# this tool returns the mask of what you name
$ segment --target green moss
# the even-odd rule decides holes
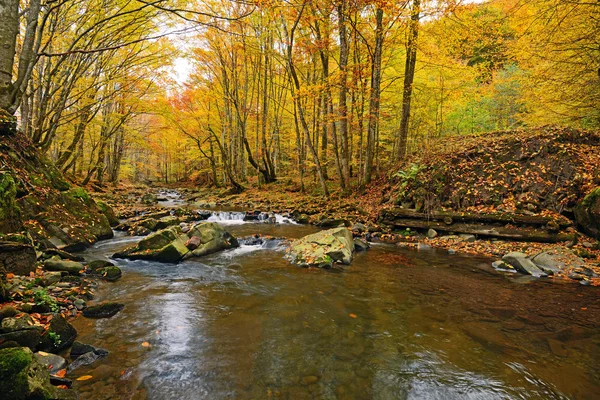
[[[90,200],[89,196],[85,190],[80,187],[76,187],[71,189],[68,193],[68,195],[74,198],[81,199],[87,202]]]
[[[0,350],[0,392],[8,398],[21,399],[28,390],[28,374],[29,366],[33,360],[33,354],[25,348],[9,348]]]
[[[596,201],[600,200],[600,187],[593,189],[589,194],[588,193],[585,197],[581,202],[582,206],[587,208],[592,206]]]
[[[0,171],[0,221],[11,219],[19,219],[20,215],[20,211],[16,203],[16,198],[17,188],[14,179],[8,172]]]

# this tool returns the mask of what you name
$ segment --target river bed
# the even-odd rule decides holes
[[[369,251],[357,254],[351,266],[342,271],[296,268],[283,259],[284,247],[244,246],[199,259],[187,260],[176,265],[144,261],[115,260],[124,273],[120,281],[102,284],[97,290],[97,299],[124,302],[125,309],[110,319],[93,320],[80,318],[74,322],[80,341],[109,350],[111,355],[95,364],[76,370],[71,378],[90,374],[92,379],[73,382],[82,399],[268,399],[591,399],[600,397],[600,289],[573,284],[561,284],[493,271],[488,258],[450,254],[440,250],[417,251],[377,243]],[[258,233],[294,238],[317,231],[315,227],[284,223],[276,225],[220,221],[235,237]],[[117,235],[114,239],[98,243],[83,254],[90,259],[105,258],[140,238]]]

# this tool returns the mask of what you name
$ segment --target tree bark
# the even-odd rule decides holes
[[[419,28],[420,10],[420,0],[414,0],[412,5],[406,56],[405,65],[405,71],[403,89],[402,114],[396,149],[396,161],[403,160],[406,155],[410,115],[411,109],[411,103],[417,53],[417,48]]]

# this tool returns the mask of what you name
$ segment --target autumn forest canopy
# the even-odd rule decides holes
[[[116,0],[0,0],[0,104],[2,124],[17,118],[20,132],[72,180],[81,184],[127,181],[171,183],[185,181],[237,190],[284,180],[312,194],[347,193],[397,169],[397,164],[451,137],[552,124],[594,130],[600,128],[600,2],[594,1],[535,0],[445,1],[294,0],[290,1]],[[176,73],[175,65],[186,65],[185,71]]]

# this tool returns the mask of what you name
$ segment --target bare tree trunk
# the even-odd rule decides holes
[[[420,8],[420,0],[414,0],[412,6],[406,57],[403,91],[402,114],[396,149],[396,161],[403,160],[406,155],[411,103],[417,53],[418,34],[419,30]]]
[[[348,120],[347,99],[347,78],[348,74],[347,70],[349,50],[346,23],[346,0],[340,0],[337,6],[339,39],[340,43],[339,50],[339,60],[340,78],[339,99],[338,110],[339,118],[341,150],[340,152],[342,175],[342,179],[340,183],[342,189],[346,192],[350,189],[349,152]]]
[[[379,118],[381,87],[381,70],[383,39],[383,28],[382,24],[383,16],[383,10],[377,7],[376,14],[376,22],[375,45],[372,59],[371,72],[371,85],[369,109],[369,117],[368,126],[365,167],[363,184],[368,185],[371,181],[373,169],[373,163],[375,148],[375,142]]]

